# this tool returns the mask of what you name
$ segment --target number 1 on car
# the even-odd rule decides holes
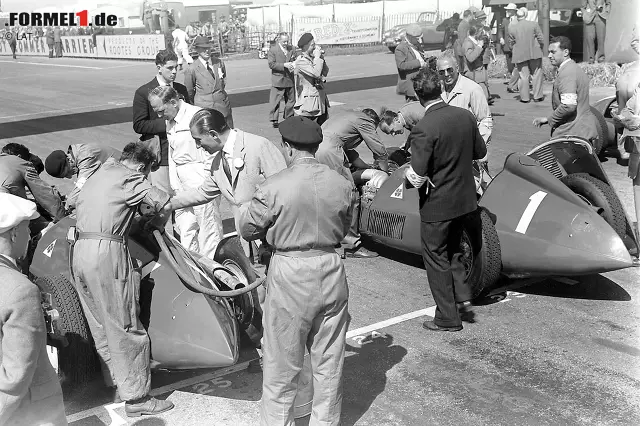
[[[529,197],[529,202],[520,219],[515,231],[520,233],[525,234],[532,219],[539,206],[544,198],[546,197],[547,193],[543,191],[539,191]]]

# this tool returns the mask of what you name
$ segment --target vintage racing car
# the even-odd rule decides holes
[[[506,159],[503,170],[478,192],[480,211],[482,222],[482,241],[472,241],[467,230],[463,235],[462,248],[466,279],[476,296],[493,287],[501,276],[512,278],[585,275],[626,268],[634,265],[631,256],[638,256],[638,240],[629,220],[591,144],[586,140],[575,137],[559,137],[539,145],[526,154],[511,153]],[[407,153],[397,148],[390,150],[390,160],[398,163],[399,168],[376,186],[366,184],[363,189],[359,222],[360,232],[377,243],[403,251],[417,254],[421,254],[420,217],[418,209],[418,190],[405,187],[404,174],[409,158]]]

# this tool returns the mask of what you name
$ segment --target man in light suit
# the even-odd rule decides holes
[[[396,47],[395,54],[395,59],[399,77],[397,85],[397,94],[405,96],[405,102],[417,101],[411,80],[426,63],[422,55],[422,28],[417,24],[412,24],[407,27],[405,39]]]
[[[279,36],[278,42],[270,50],[267,57],[269,66],[272,74],[272,86],[270,94],[270,100],[271,108],[269,117],[274,128],[278,127],[280,103],[283,99],[285,103],[284,114],[284,119],[294,115],[293,108],[295,103],[294,82],[292,72],[294,68],[292,60],[293,52],[289,44],[289,38],[288,34],[283,32]]]
[[[466,39],[468,35],[469,30],[471,26],[471,22],[474,18],[474,13],[470,10],[464,10],[463,17],[458,26],[457,31],[457,38],[454,44],[454,52],[458,61],[459,67],[460,70],[464,70],[465,57],[462,45]]]
[[[526,20],[528,11],[524,6],[516,12],[517,22],[510,25],[508,31],[509,37],[509,41],[512,51],[512,61],[516,64],[520,77],[519,85],[520,101],[524,103],[530,102],[529,81],[530,74],[533,75],[532,81],[534,102],[540,102],[544,100],[543,90],[542,85],[543,81],[542,64],[542,50],[544,41],[542,31],[536,22]]]
[[[205,37],[199,35],[194,42],[194,46],[199,55],[198,60],[195,60],[193,64],[186,69],[184,82],[190,97],[193,101],[193,105],[203,108],[211,108],[216,109],[223,113],[230,128],[234,127],[231,107],[228,95],[225,90],[226,84],[226,69],[224,63],[220,58],[212,57],[211,52],[212,43]]]
[[[64,408],[62,390],[57,375],[48,358],[46,350],[46,328],[40,301],[40,290],[21,273],[17,266],[17,259],[26,255],[29,238],[29,221],[39,217],[35,203],[11,194],[0,193],[0,285],[0,425],[23,426],[39,425],[60,426],[67,425]]]
[[[258,184],[262,183],[266,178],[286,168],[282,144],[277,145],[262,137],[229,127],[221,112],[214,109],[206,109],[195,114],[191,123],[191,134],[197,144],[211,154],[216,154],[212,163],[210,173],[199,188],[181,192],[172,198],[171,207],[175,209],[195,206],[210,202],[220,195],[224,196],[231,204],[237,221],[237,209],[240,204],[251,199]],[[244,251],[249,255],[249,246],[243,242]]]
[[[589,63],[599,62],[603,62],[605,58],[604,48],[606,32],[606,23],[609,16],[611,5],[611,0],[583,0],[582,11],[583,24],[585,25],[585,36],[587,47],[586,57],[588,55]],[[597,40],[597,52],[595,48],[596,38]]]
[[[441,84],[436,70],[424,69],[414,79],[415,90],[426,110],[425,115],[413,129],[409,137],[412,155],[410,167],[406,170],[406,178],[411,186],[418,188],[423,256],[430,289],[437,306],[434,319],[423,323],[424,328],[433,331],[458,331],[463,328],[455,299],[463,301],[471,299],[471,292],[464,280],[464,267],[460,250],[463,226],[467,221],[471,222],[471,240],[478,241],[482,238],[480,217],[477,210],[476,186],[472,169],[472,162],[485,156],[488,150],[478,129],[476,119],[472,113],[464,109],[447,105],[441,98]]]
[[[169,146],[166,133],[166,121],[155,113],[148,100],[149,94],[155,87],[169,85],[175,89],[187,103],[191,103],[186,87],[176,82],[175,78],[177,73],[178,61],[177,55],[170,50],[162,50],[156,55],[155,62],[158,71],[155,77],[149,82],[138,88],[135,93],[133,103],[133,128],[136,133],[141,135],[140,140],[147,142],[154,153],[159,159],[157,170],[150,173],[149,180],[152,185],[171,195],[171,189],[169,181],[169,169],[168,164]]]

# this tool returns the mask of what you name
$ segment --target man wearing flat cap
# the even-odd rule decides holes
[[[199,36],[194,41],[194,48],[198,52],[199,58],[185,70],[184,85],[186,86],[189,98],[193,100],[193,105],[203,108],[213,108],[222,112],[230,128],[234,128],[231,105],[226,89],[226,68],[224,63],[219,57],[213,57],[211,52],[212,44],[207,37]]]
[[[261,404],[261,426],[294,425],[293,409],[299,374],[302,370],[306,347],[309,351],[314,380],[313,409],[309,425],[339,425],[342,400],[342,373],[346,334],[349,322],[347,280],[344,266],[334,247],[342,241],[350,226],[352,184],[335,171],[317,161],[314,156],[322,139],[322,130],[318,124],[304,117],[291,117],[281,123],[279,129],[285,149],[288,168],[266,179],[257,189],[251,201],[240,206],[239,233],[247,240],[265,238],[274,249],[266,280],[267,294],[264,304],[263,333],[263,394]]]
[[[62,392],[58,377],[49,360],[46,350],[46,328],[40,301],[41,299],[38,287],[21,274],[17,265],[18,259],[26,255],[29,238],[29,222],[39,217],[35,203],[20,197],[5,193],[0,193],[0,272],[0,425],[24,426],[37,425],[67,426]]]
[[[418,100],[412,85],[411,78],[417,74],[420,69],[426,65],[421,45],[422,43],[422,28],[417,24],[412,24],[407,27],[405,38],[396,48],[395,53],[395,59],[399,77],[397,85],[397,94],[404,95],[406,102]]]
[[[75,208],[77,198],[80,191],[86,182],[100,167],[111,155],[110,150],[101,146],[96,144],[89,143],[87,144],[74,144],[69,146],[66,153],[60,150],[53,151],[45,160],[45,169],[49,175],[55,178],[76,178],[74,189],[67,195],[66,202],[66,209]]]
[[[325,77],[328,75],[329,69],[324,59],[324,52],[315,42],[313,36],[309,33],[305,33],[300,38],[298,42],[298,47],[302,50],[302,54],[297,57],[293,65],[295,94],[294,114],[298,116],[303,116],[315,121],[321,125],[327,120],[329,104],[324,85]]]

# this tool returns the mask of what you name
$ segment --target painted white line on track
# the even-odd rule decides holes
[[[32,62],[14,61],[0,60],[0,62],[5,63],[23,64],[32,65],[50,66],[57,67],[77,68],[88,69],[103,69],[105,68],[98,67],[86,66],[76,65],[58,64],[46,63]]]
[[[353,330],[349,330],[346,335],[347,338],[350,338],[375,331],[410,320],[424,316],[434,317],[435,315],[436,305],[428,308],[408,313],[373,324]]]
[[[342,102],[332,101],[330,99],[330,106],[339,106],[344,105],[346,104]]]

